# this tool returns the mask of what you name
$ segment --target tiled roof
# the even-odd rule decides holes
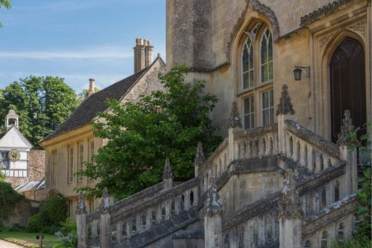
[[[113,84],[110,86],[90,96],[80,104],[80,105],[62,125],[53,133],[44,139],[44,141],[49,140],[66,132],[71,131],[78,128],[83,126],[89,123],[96,117],[98,113],[105,111],[107,108],[106,102],[111,99],[120,100],[126,93],[138,80],[142,75],[146,73],[150,66],[141,71]]]

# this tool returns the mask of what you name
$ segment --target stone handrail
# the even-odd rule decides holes
[[[233,162],[238,160],[258,158],[273,155],[278,153],[278,144],[277,125],[274,125],[270,127],[257,128],[250,130],[246,130],[239,128],[230,128],[228,136],[208,159],[204,165],[201,171],[203,187],[202,186],[203,192],[206,192],[210,186],[212,178],[218,179],[226,173]]]
[[[326,140],[292,120],[286,120],[285,124],[283,148],[282,153],[284,153],[287,157],[292,159],[298,163],[302,166],[307,167],[308,170],[314,172],[324,171],[326,169],[334,166],[340,162],[340,154],[338,146]]]
[[[105,210],[101,209],[95,213],[88,215],[86,219],[88,230],[88,240],[91,242],[102,242],[101,225],[103,215],[109,215],[109,220],[110,231],[109,237],[113,243],[117,242],[121,243],[140,233],[150,230],[153,226],[169,220],[183,213],[199,207],[199,181],[197,177],[188,181],[169,188],[165,187],[163,182],[138,193],[128,198],[116,203]]]

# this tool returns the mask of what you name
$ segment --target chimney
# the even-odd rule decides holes
[[[152,60],[152,54],[153,48],[150,44],[150,41],[141,38],[137,38],[136,41],[136,45],[134,48],[134,73],[136,73],[142,70],[151,64]]]
[[[152,63],[152,59],[153,47],[150,43],[150,41],[146,40],[145,41],[145,63],[146,67],[150,65]]]
[[[88,97],[95,93],[96,83],[95,84],[95,79],[91,79],[93,78],[89,79],[89,85],[87,97],[88,95]]]

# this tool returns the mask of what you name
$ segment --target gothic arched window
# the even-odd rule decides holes
[[[261,81],[262,83],[271,82],[273,78],[273,52],[272,35],[270,31],[267,28],[263,34],[261,42],[261,57],[260,55],[261,61]]]
[[[321,240],[321,244],[320,248],[328,248],[328,233],[329,232],[325,231],[322,233]]]
[[[244,127],[247,129],[251,129],[257,126],[271,126],[274,122],[274,104],[273,89],[271,84],[273,81],[273,46],[272,35],[267,25],[262,22],[257,22],[256,25],[252,25],[252,28],[248,28],[245,32],[246,36],[243,41],[239,54],[241,54],[240,68],[241,78],[239,85],[239,91],[241,91],[241,97],[242,101],[241,105],[243,110],[242,115],[244,122]],[[263,88],[261,83],[266,83]]]
[[[253,87],[254,73],[254,67],[253,50],[253,46],[252,42],[250,38],[247,38],[246,43],[245,41],[242,57],[242,75],[243,89],[248,89]]]

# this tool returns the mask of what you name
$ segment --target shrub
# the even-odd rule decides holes
[[[39,212],[30,218],[27,226],[27,230],[31,232],[41,232],[53,234],[60,228],[62,223],[66,220],[67,216],[67,206],[66,201],[64,197],[60,195],[56,195],[51,197],[47,200],[41,204]]]
[[[9,183],[4,182],[0,180],[0,226],[2,225],[2,221],[8,219],[9,217],[13,212],[17,203],[24,199],[23,196],[19,195],[11,186]]]
[[[77,230],[76,223],[72,220],[67,218],[65,222],[61,224],[62,226],[59,231],[55,234],[58,238],[60,242],[60,243],[54,246],[53,248],[73,248],[77,247]]]

